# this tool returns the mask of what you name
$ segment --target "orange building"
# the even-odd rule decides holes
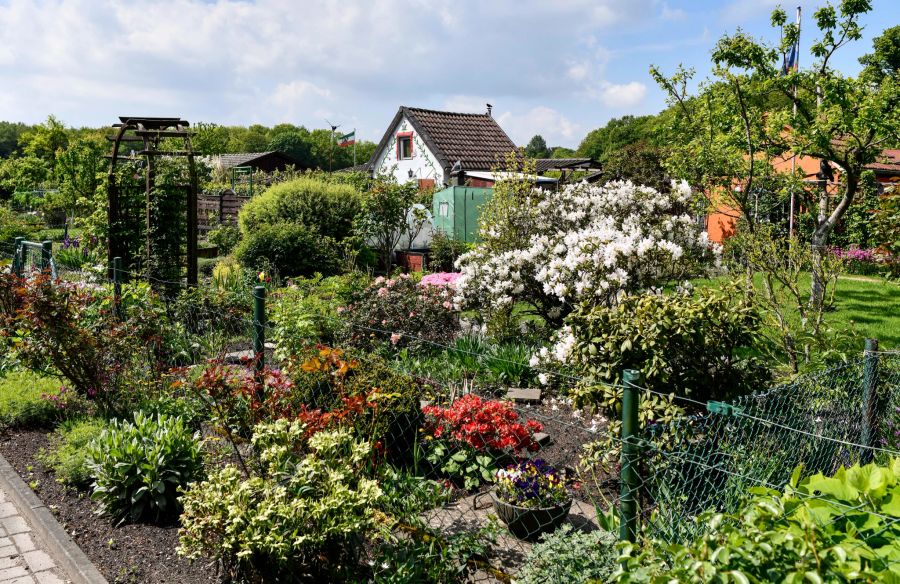
[[[709,239],[720,244],[735,233],[740,215],[740,210],[722,201],[716,204],[716,210],[706,216],[706,228]],[[820,159],[812,157],[787,155],[773,159],[773,168],[778,172],[792,172],[796,168],[802,172],[804,181],[811,184],[819,184],[823,170]],[[884,151],[877,162],[869,164],[865,168],[874,172],[877,181],[886,189],[894,189],[900,182],[900,150],[890,149]],[[826,186],[832,194],[837,194],[840,169],[832,166],[833,177],[827,179]],[[799,204],[793,209],[794,217],[801,211]]]

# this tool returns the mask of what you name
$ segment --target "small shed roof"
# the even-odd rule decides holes
[[[599,163],[590,158],[584,157],[582,158],[544,158],[535,160],[536,166],[536,172],[540,174],[548,171],[570,169],[600,169]]]
[[[547,183],[554,183],[559,182],[557,178],[519,173],[518,172],[512,173],[504,171],[499,172],[487,171],[468,171],[464,176],[486,180],[495,181],[508,178],[512,178],[529,181],[542,184]]]
[[[268,151],[264,152],[236,153],[223,154],[209,157],[210,164],[219,164],[224,169],[228,169],[239,166],[268,167],[275,166],[283,168],[284,166],[291,165],[299,167],[300,163],[293,157],[278,151]],[[269,168],[263,168],[265,171]]]

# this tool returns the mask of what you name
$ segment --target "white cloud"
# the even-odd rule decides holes
[[[542,106],[538,106],[521,113],[515,113],[507,111],[495,116],[499,124],[516,144],[524,146],[536,133],[543,136],[548,145],[553,146],[559,145],[574,146],[581,137],[581,127],[553,108]]]
[[[604,81],[612,53],[597,40],[640,29],[648,18],[660,18],[660,0],[326,0],[0,0],[0,118],[36,122],[53,113],[72,124],[104,125],[122,114],[163,114],[230,124],[291,122],[321,128],[323,111],[336,123],[351,123],[378,136],[399,104],[483,112],[487,101],[514,115],[509,120],[525,133],[542,131],[549,142],[574,142],[577,124],[595,113],[575,110],[586,103],[628,104],[643,96],[628,84],[621,89]]]
[[[293,120],[298,118],[303,112],[308,111],[310,107],[331,100],[332,95],[330,90],[319,86],[311,82],[303,80],[295,80],[288,83],[281,83],[277,85],[268,100],[280,120]],[[314,115],[321,117],[321,108]]]
[[[492,103],[492,99],[483,96],[461,95],[451,95],[445,99],[440,107],[445,110],[454,112],[469,113],[485,113],[487,103]]]
[[[591,70],[591,64],[587,61],[572,62],[567,69],[566,74],[571,79],[578,82],[583,82],[588,80]]]
[[[671,8],[667,2],[663,2],[661,7],[660,16],[662,20],[670,22],[678,22],[683,21],[687,18],[687,14],[685,10],[678,8]]]
[[[647,92],[647,88],[645,84],[635,81],[624,84],[620,84],[604,83],[600,93],[600,99],[603,104],[612,108],[631,108],[641,104]]]

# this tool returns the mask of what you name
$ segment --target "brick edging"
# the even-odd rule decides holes
[[[73,584],[108,584],[106,579],[73,540],[46,506],[26,484],[13,466],[0,453],[0,486],[7,494],[32,529],[42,541],[46,551],[66,573]]]

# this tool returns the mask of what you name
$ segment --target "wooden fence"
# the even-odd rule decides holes
[[[203,194],[198,197],[198,228],[201,233],[205,233],[218,226],[227,224],[236,225],[238,213],[244,204],[251,199],[239,196],[229,188],[218,194]]]

